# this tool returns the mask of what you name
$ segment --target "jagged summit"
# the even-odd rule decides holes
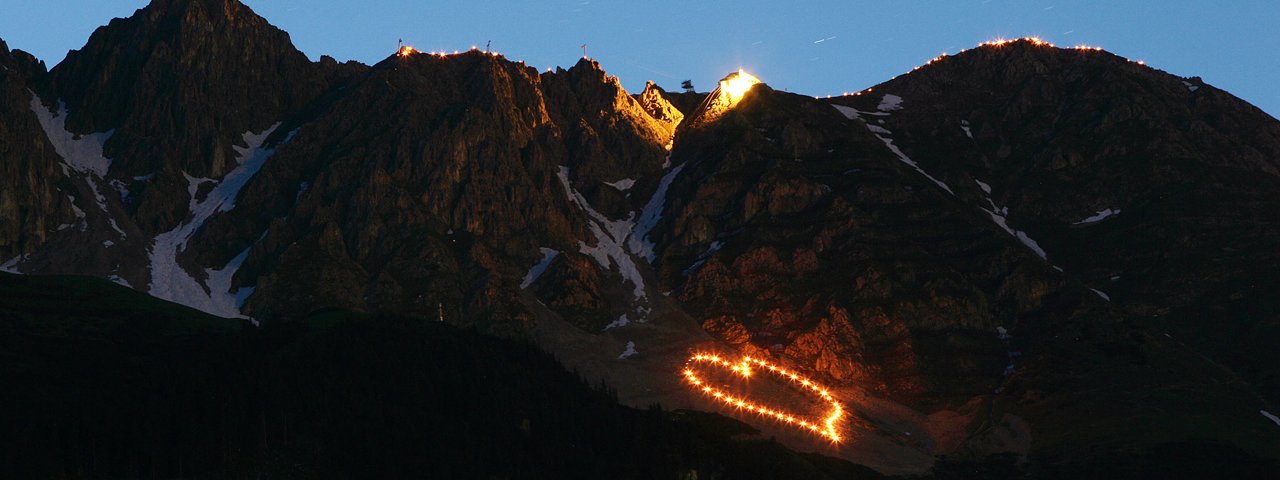
[[[667,93],[653,82],[649,81],[642,92],[636,97],[640,104],[650,116],[662,124],[670,132],[665,134],[674,139],[675,131],[687,115],[676,107],[667,97]]]
[[[133,175],[144,175],[166,167],[179,168],[197,176],[217,176],[226,171],[233,154],[231,147],[242,132],[263,130],[318,95],[321,85],[308,79],[317,68],[292,45],[288,34],[273,26],[236,0],[172,0],[154,2],[124,19],[117,19],[95,31],[82,49],[72,51],[51,72],[51,93],[68,106],[68,129],[83,133],[117,130],[106,148],[109,156],[120,159],[116,166]],[[182,159],[178,165],[165,165],[175,159]]]

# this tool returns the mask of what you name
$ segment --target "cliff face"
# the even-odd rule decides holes
[[[1196,79],[1180,79],[1102,52],[1054,48],[1030,41],[987,46],[945,58],[857,95],[822,101],[757,85],[708,116],[706,94],[666,92],[652,84],[634,97],[592,60],[544,74],[490,52],[394,55],[372,66],[307,61],[280,32],[234,0],[159,1],[102,29],[49,73],[27,55],[0,48],[1,126],[0,261],[23,273],[74,273],[104,277],[208,312],[280,323],[326,308],[418,316],[536,340],[562,359],[617,384],[627,401],[705,408],[670,377],[691,349],[737,350],[794,367],[842,391],[861,416],[853,437],[870,439],[837,453],[850,458],[892,450],[883,465],[927,466],[933,455],[1084,448],[1103,434],[1133,448],[1205,436],[1250,448],[1272,438],[1255,412],[1280,400],[1276,353],[1266,345],[1279,331],[1270,285],[1280,284],[1276,211],[1280,211],[1280,122]],[[1201,398],[1228,432],[1205,433],[1183,418],[1187,394]],[[1149,422],[1153,431],[1123,431],[1126,417]],[[1081,426],[1086,418],[1104,424],[1101,433]],[[1246,417],[1226,406],[1255,405]]]
[[[0,177],[4,182],[4,187],[0,189],[0,257],[5,261],[34,252],[45,243],[52,234],[67,225],[75,223],[75,211],[67,196],[61,192],[65,178],[59,167],[60,159],[43,133],[39,121],[31,112],[34,96],[29,87],[46,74],[44,64],[22,51],[10,51],[7,45],[0,39],[0,119]],[[4,268],[14,268],[15,264],[5,264]]]
[[[111,176],[127,185],[133,193],[125,206],[143,229],[155,234],[182,221],[182,204],[188,185],[182,174],[198,178],[219,178],[236,167],[236,147],[246,146],[242,137],[246,132],[261,132],[290,117],[329,88],[338,66],[332,61],[313,63],[292,46],[288,34],[272,26],[237,0],[167,0],[153,2],[126,19],[117,19],[95,31],[83,48],[72,52],[49,73],[50,94],[68,107],[67,130],[79,134],[113,131],[103,148],[106,157],[113,159]]]

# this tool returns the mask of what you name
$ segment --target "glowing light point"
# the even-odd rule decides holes
[[[739,69],[735,74],[732,74],[720,82],[720,89],[728,98],[730,105],[736,104],[753,85],[761,83],[758,78]]]

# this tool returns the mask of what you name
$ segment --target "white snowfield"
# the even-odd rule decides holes
[[[64,173],[68,173],[66,167],[83,174],[91,174],[100,178],[106,176],[112,161],[103,155],[103,146],[115,131],[111,131],[80,135],[69,132],[65,127],[67,112],[65,105],[60,102],[59,111],[55,114],[49,111],[35,94],[31,93],[31,109],[36,115],[43,130],[55,149],[56,153],[64,159]]]
[[[157,235],[150,249],[150,279],[149,293],[153,296],[189,306],[211,314],[234,318],[244,318],[239,311],[252,289],[243,288],[236,292],[230,292],[232,279],[250,251],[248,247],[221,269],[206,269],[204,283],[193,277],[178,263],[178,255],[185,251],[187,243],[205,222],[215,214],[232,210],[236,205],[236,199],[240,191],[274,153],[276,148],[266,148],[262,145],[279,124],[277,124],[260,133],[245,132],[243,139],[248,147],[236,147],[239,165],[220,180],[200,179],[187,176],[192,197],[189,204],[190,212],[187,219],[173,230]],[[216,186],[202,199],[194,198],[198,186],[206,182],[217,182]]]
[[[106,204],[106,198],[99,189],[99,183],[109,170],[112,161],[103,155],[103,146],[115,131],[79,135],[68,131],[65,127],[67,116],[65,104],[59,102],[59,111],[55,114],[46,109],[36,95],[31,93],[32,100],[30,106],[55,151],[63,160],[61,167],[64,174],[70,177],[73,171],[80,175],[92,193],[97,206],[106,215],[108,224],[123,238],[127,236],[111,216]],[[75,198],[71,197],[72,205],[77,217],[83,220],[85,216],[83,210],[74,205]],[[87,229],[87,223],[82,222],[81,232]]]

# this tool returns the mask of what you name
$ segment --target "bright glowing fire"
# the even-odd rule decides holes
[[[843,439],[835,426],[844,413],[843,407],[830,393],[826,388],[796,373],[757,358],[745,356],[736,364],[717,355],[699,353],[691,357],[687,362],[682,374],[690,385],[704,395],[727,406],[746,411],[775,420],[828,439],[832,442],[838,443]],[[744,395],[736,395],[712,386],[699,376],[696,368],[700,363],[728,369],[745,378],[751,377],[754,367],[762,371],[766,371],[803,388],[809,392],[815,394],[830,405],[828,416],[821,418],[808,418],[754,401]]]
[[[398,55],[402,57],[406,57],[417,52],[413,47],[405,45],[407,46],[402,46],[398,52]]]
[[[739,69],[736,74],[732,74],[728,77],[720,82],[719,86],[722,92],[726,94],[731,104],[736,104],[753,85],[761,83],[758,78]]]

